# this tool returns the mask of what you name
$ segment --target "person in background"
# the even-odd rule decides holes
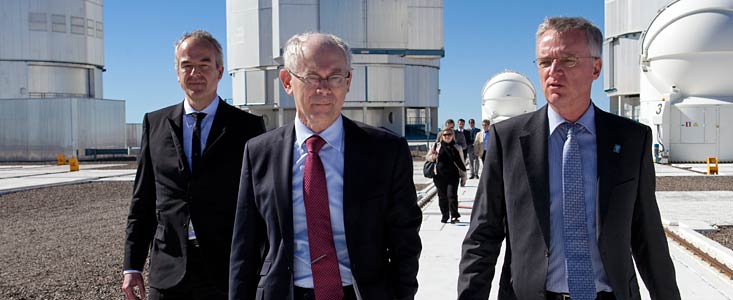
[[[458,134],[463,135],[463,140],[464,140],[463,144],[459,144],[463,147],[464,163],[467,167],[468,163],[468,152],[469,148],[473,143],[473,136],[469,130],[465,129],[465,120],[463,119],[459,119],[458,122],[457,137],[459,135]]]
[[[480,158],[481,163],[483,164],[485,156],[488,150],[489,146],[488,141],[489,143],[489,134],[490,122],[487,118],[482,121],[482,130],[475,135],[473,153],[476,157]]]
[[[458,211],[458,194],[457,196],[458,185],[464,186],[466,182],[466,171],[463,156],[463,149],[456,143],[454,138],[456,134],[452,128],[447,127],[440,133],[439,142],[435,143],[431,150],[426,156],[426,160],[436,162],[436,173],[433,178],[438,195],[439,202],[439,207],[442,215],[441,222],[447,224],[449,217],[451,223],[459,222],[460,214]]]
[[[278,73],[284,90],[295,99],[296,115],[293,122],[251,140],[246,147],[241,175],[230,263],[230,299],[347,299],[413,299],[418,287],[417,276],[419,256],[422,248],[419,231],[422,220],[413,180],[412,159],[406,140],[388,131],[350,120],[341,113],[351,80],[351,51],[346,43],[334,35],[318,33],[303,33],[289,38],[284,49],[284,68]]]
[[[487,299],[502,243],[506,236],[510,268],[502,273],[501,282],[508,282],[517,299],[629,300],[641,298],[634,263],[652,299],[676,300],[680,298],[675,273],[655,196],[655,173],[651,152],[652,135],[650,128],[638,122],[602,111],[593,104],[590,97],[592,84],[601,74],[603,37],[600,30],[585,19],[572,17],[548,17],[539,27],[536,37],[536,63],[542,88],[547,104],[539,110],[493,124],[489,132],[489,145],[473,208],[470,226],[463,243],[458,282],[458,299]]]
[[[468,156],[471,175],[469,179],[479,178],[479,171],[480,167],[479,156],[476,155],[475,146],[475,142],[477,138],[477,134],[481,132],[481,129],[475,127],[475,119],[469,119],[469,125],[470,127],[468,131],[471,138],[471,140],[469,143],[467,139],[468,147]]]
[[[175,65],[178,81],[185,95],[183,102],[146,114],[143,121],[143,131],[137,171],[125,234],[122,289],[127,300],[146,299],[145,286],[141,272],[150,253],[148,299],[227,299],[228,283],[228,262],[238,187],[238,180],[245,143],[251,138],[266,131],[262,119],[225,103],[217,94],[217,87],[224,70],[221,45],[209,32],[198,30],[184,35],[175,45]]]
[[[462,149],[466,149],[467,145],[465,135],[461,134],[457,134],[458,130],[456,129],[455,128],[455,124],[453,119],[447,119],[445,123],[445,128],[449,128],[453,129],[456,133],[454,136],[455,143],[462,147]],[[435,141],[438,142],[441,138],[440,134]]]

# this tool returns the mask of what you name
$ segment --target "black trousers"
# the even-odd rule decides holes
[[[433,179],[437,190],[439,201],[439,206],[442,216],[442,221],[444,222],[451,218],[459,218],[457,192],[459,184],[459,177],[452,178],[444,176],[436,175]]]
[[[228,300],[228,291],[223,291],[216,287],[210,277],[205,274],[203,258],[200,249],[189,242],[188,249],[186,274],[179,284],[169,289],[157,289],[150,286],[148,300],[224,300]]]

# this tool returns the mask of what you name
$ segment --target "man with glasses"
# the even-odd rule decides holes
[[[603,38],[599,29],[583,18],[547,18],[539,27],[536,42],[537,66],[543,92],[548,104],[539,110],[494,124],[489,131],[489,145],[468,231],[463,244],[458,283],[458,299],[487,299],[502,241],[506,238],[507,256],[501,282],[507,284],[501,287],[516,295],[513,299],[571,299],[576,300],[641,299],[634,263],[653,299],[681,299],[654,192],[655,176],[651,153],[651,131],[646,125],[599,110],[590,100],[592,82],[600,76],[602,64],[601,53]]]
[[[421,243],[418,232],[422,219],[412,178],[412,160],[406,141],[390,132],[350,120],[340,113],[351,82],[351,51],[344,41],[333,35],[317,33],[303,33],[290,38],[283,49],[284,67],[279,74],[283,89],[295,98],[296,114],[293,122],[250,141],[245,150],[232,246],[230,277],[230,299],[413,299],[417,289],[418,258],[421,251]]]
[[[184,100],[174,105],[146,114],[143,121],[143,131],[137,171],[125,234],[122,290],[127,300],[146,299],[146,292],[142,274],[149,252],[149,299],[227,299],[228,285],[228,261],[238,186],[237,181],[241,168],[243,150],[248,139],[265,131],[263,119],[226,104],[217,94],[217,87],[224,71],[222,49],[218,41],[207,31],[198,30],[184,35],[175,45],[175,65],[178,81],[184,93]]]

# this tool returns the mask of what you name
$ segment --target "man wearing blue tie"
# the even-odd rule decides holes
[[[538,73],[547,105],[537,111],[513,118],[491,126],[488,139],[489,144],[471,218],[470,227],[463,244],[458,283],[458,299],[487,299],[502,242],[506,237],[507,253],[501,283],[500,299],[571,299],[576,300],[641,299],[634,267],[635,263],[652,299],[680,299],[675,275],[655,198],[655,177],[651,154],[651,131],[647,126],[600,110],[590,100],[592,82],[600,75],[602,65],[601,54],[603,38],[599,29],[583,18],[547,18],[538,28],[536,49]]]

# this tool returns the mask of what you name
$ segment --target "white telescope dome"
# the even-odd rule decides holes
[[[484,86],[482,92],[482,119],[488,119],[493,122],[498,122],[536,109],[536,92],[530,81],[522,74],[512,71],[505,71],[492,77]]]
[[[733,95],[733,82],[730,78],[733,65],[733,0],[680,0],[671,4],[659,12],[642,38],[642,49],[641,62],[643,74],[658,91],[665,93],[677,90],[686,96],[711,97]]]

